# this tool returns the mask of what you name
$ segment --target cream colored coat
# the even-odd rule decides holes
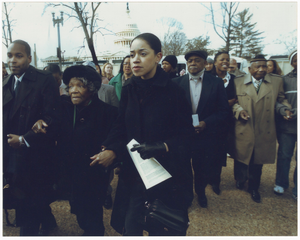
[[[234,79],[238,102],[233,107],[233,112],[236,120],[235,123],[235,132],[236,160],[248,165],[252,154],[254,151],[254,164],[269,164],[275,162],[276,148],[275,110],[275,105],[276,101],[290,107],[289,103],[285,98],[283,87],[283,81],[281,77],[277,75],[269,74],[266,75],[257,95],[254,85],[252,83],[252,76],[249,74]],[[241,110],[246,110],[250,117],[247,121],[239,119],[239,115]]]

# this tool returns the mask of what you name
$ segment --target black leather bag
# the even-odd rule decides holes
[[[146,202],[146,207],[145,222],[146,230],[154,235],[159,236],[185,236],[187,230],[189,226],[189,220],[187,212],[180,210],[172,209],[168,207],[160,200],[156,199],[151,203]]]

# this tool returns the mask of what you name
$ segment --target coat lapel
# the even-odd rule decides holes
[[[271,81],[268,75],[267,74],[262,82],[261,86],[258,93],[258,97],[256,102],[257,102],[265,96],[271,91],[271,84],[268,84],[272,82]]]
[[[204,73],[203,79],[202,82],[202,87],[201,94],[198,105],[197,110],[198,115],[200,116],[205,106],[210,94],[212,86],[212,82],[211,82],[207,73]]]
[[[184,75],[182,85],[183,89],[185,90],[185,94],[188,101],[191,107],[192,107],[191,99],[190,90],[189,74],[185,74],[187,75]]]
[[[13,107],[10,113],[10,118],[12,118],[18,110],[20,106],[31,91],[34,87],[34,86],[36,79],[36,75],[35,71],[33,71],[32,66],[29,66],[19,86],[18,93],[16,97],[15,102],[13,105]]]
[[[10,75],[6,77],[3,81],[3,106],[4,106],[10,102],[12,99],[13,101],[13,95],[11,91],[11,88],[13,79],[13,75]]]
[[[244,81],[245,87],[245,93],[250,96],[253,101],[256,102],[257,102],[258,96],[254,86],[252,83],[252,78],[251,74],[248,74]]]

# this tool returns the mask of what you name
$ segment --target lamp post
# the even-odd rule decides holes
[[[53,23],[54,28],[56,23],[57,24],[58,40],[57,56],[59,59],[59,63],[60,69],[62,69],[61,60],[61,52],[60,35],[60,23],[61,23],[63,27],[63,11],[59,12],[61,13],[61,17],[56,19],[55,18],[55,14],[56,13],[52,12],[53,20],[52,18],[53,22]]]

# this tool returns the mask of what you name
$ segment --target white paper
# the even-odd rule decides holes
[[[139,144],[136,140],[132,139],[127,145],[127,148],[132,159],[141,177],[146,188],[147,189],[148,189],[172,177],[166,169],[154,158],[146,159],[147,160],[142,159],[140,155],[137,151],[131,152],[130,150],[133,146],[135,144]]]
[[[199,125],[199,121],[198,114],[193,114],[192,116],[193,122],[193,126],[198,126]]]

